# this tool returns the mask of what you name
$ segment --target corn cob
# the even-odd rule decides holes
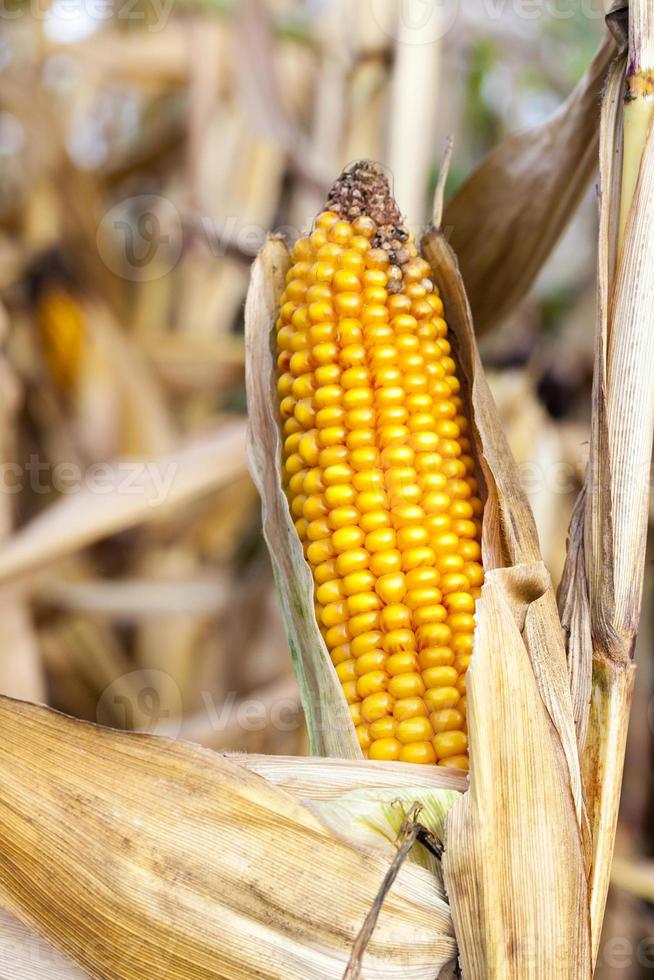
[[[314,578],[316,616],[347,700],[362,749],[368,758],[467,767],[465,676],[472,652],[475,602],[483,581],[480,546],[481,512],[468,429],[439,294],[408,230],[404,227],[381,168],[365,161],[352,165],[337,181],[310,235],[295,243],[277,322],[278,390],[283,440],[283,481],[291,512]]]

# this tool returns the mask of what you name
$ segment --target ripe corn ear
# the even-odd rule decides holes
[[[283,481],[293,520],[313,574],[316,615],[364,751],[369,758],[467,768],[465,676],[472,653],[475,603],[483,581],[480,544],[482,510],[466,420],[441,300],[409,231],[404,227],[382,171],[375,164],[360,162],[345,171],[331,192],[326,210],[317,217],[312,233],[295,244],[277,321],[278,391],[283,439]]]

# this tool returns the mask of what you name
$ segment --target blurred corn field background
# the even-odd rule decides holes
[[[219,750],[298,754],[306,751],[299,700],[260,529],[259,502],[245,466],[243,306],[250,262],[271,228],[292,236],[309,225],[341,167],[362,155],[383,161],[393,179],[395,194],[414,230],[425,223],[446,138],[455,139],[448,195],[502,136],[551,116],[589,63],[604,27],[602,1],[432,3],[389,0],[17,0],[0,10],[0,534],[0,686],[4,694],[37,701],[102,724],[184,737]],[[586,464],[593,354],[597,212],[592,187],[527,300],[480,340],[484,362],[535,512],[546,562],[557,582],[564,565],[566,531]],[[654,889],[652,639],[654,577],[649,564],[618,847],[598,977],[634,980],[654,973]]]

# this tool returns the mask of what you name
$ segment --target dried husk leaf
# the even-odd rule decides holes
[[[417,774],[414,764],[396,762],[391,766],[384,762],[289,757],[248,754],[236,757],[238,762],[290,793],[298,799],[329,802],[337,800],[355,786],[363,790],[383,790],[390,789],[402,791],[418,789],[425,794],[436,790],[465,792],[468,785],[467,775],[458,770],[439,767],[435,769],[421,769]]]
[[[294,526],[281,481],[281,440],[278,423],[277,398],[271,340],[289,260],[288,248],[280,239],[270,238],[253,265],[246,307],[246,375],[249,427],[249,459],[251,472],[262,499],[263,531],[269,550],[306,719],[311,753],[318,755],[357,759],[363,758],[342,689],[316,620],[313,603],[313,580]]]
[[[565,767],[561,763],[561,744],[542,701],[520,630],[526,609],[516,600],[530,601],[529,585],[516,569],[489,572],[479,601],[474,656],[468,673],[468,705],[471,770],[470,790],[453,805],[448,818],[448,845],[443,860],[446,885],[451,902],[464,977],[482,980],[591,978],[587,885],[582,842]],[[506,597],[508,588],[513,589],[513,598]]]
[[[249,980],[253,977],[340,980],[354,940],[388,867],[387,853],[354,845],[336,836],[301,803],[236,763],[190,744],[105,730],[28,704],[1,699],[0,710],[3,738],[0,748],[0,903],[93,977],[105,980],[142,980],[147,977]],[[414,865],[405,865],[388,895],[365,957],[363,977],[432,979],[456,955],[450,913],[429,873]]]
[[[443,227],[459,260],[478,334],[488,329],[514,308],[526,294],[574,212],[596,169],[598,142],[598,104],[608,67],[617,50],[613,37],[607,33],[590,67],[565,103],[543,124],[509,137],[493,150],[445,208]]]
[[[4,977],[20,980],[88,980],[88,974],[83,973],[80,969],[59,955],[39,936],[8,913],[0,909],[0,958]]]
[[[445,839],[445,821],[451,807],[459,796],[458,792],[417,787],[412,789],[370,790],[355,790],[341,794],[337,799],[329,802],[312,802],[308,805],[335,833],[359,844],[385,850],[391,862],[396,852],[396,843],[404,820],[416,803],[421,807],[415,818],[442,844]],[[408,857],[436,876],[441,897],[446,900],[442,883],[440,859],[419,845],[415,845]]]

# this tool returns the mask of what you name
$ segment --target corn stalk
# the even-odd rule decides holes
[[[611,67],[603,102],[600,141],[600,228],[598,282],[598,313],[590,457],[585,486],[572,527],[567,567],[559,598],[564,623],[568,628],[570,662],[585,664],[584,672],[592,673],[590,710],[579,726],[584,784],[593,844],[590,879],[593,962],[597,958],[616,828],[628,720],[634,680],[634,646],[639,622],[647,530],[651,450],[654,415],[652,302],[654,298],[654,276],[648,259],[654,247],[654,140],[648,83],[654,20],[652,0],[635,0],[630,7],[629,49]],[[624,13],[624,4],[613,6],[612,18]]]

